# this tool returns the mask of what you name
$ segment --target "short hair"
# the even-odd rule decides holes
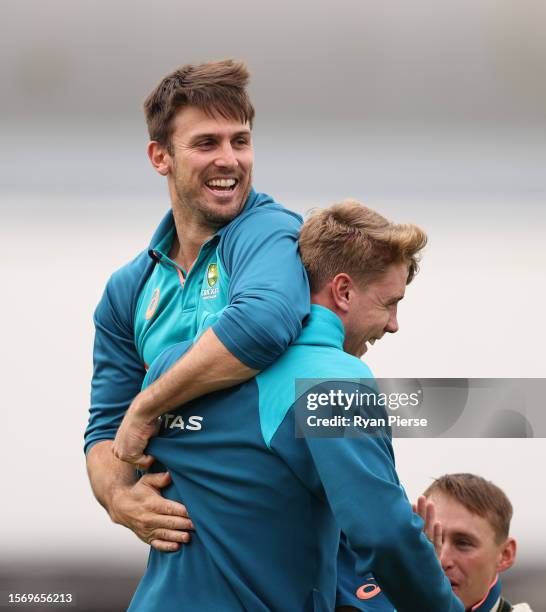
[[[441,493],[454,499],[471,512],[488,520],[493,529],[498,544],[504,541],[509,535],[510,522],[513,514],[513,507],[505,493],[495,484],[477,475],[467,473],[445,474],[434,480],[432,484],[427,488],[423,495],[427,498],[435,493]]]
[[[150,139],[156,141],[171,151],[171,140],[173,119],[178,110],[185,106],[195,106],[210,115],[219,115],[226,118],[237,119],[252,126],[255,112],[246,89],[250,76],[245,64],[228,59],[196,65],[185,65],[166,75],[144,101],[144,110]]]
[[[426,244],[427,236],[421,228],[412,224],[395,224],[356,200],[348,199],[327,208],[314,210],[302,227],[299,239],[301,257],[308,274],[312,291],[319,291],[330,280],[340,273],[345,272],[360,282],[372,280],[384,273],[390,264],[406,262],[409,266],[407,283],[411,282],[418,270],[419,254]]]

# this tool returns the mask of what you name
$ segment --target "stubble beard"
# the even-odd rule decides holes
[[[238,204],[236,210],[233,209],[233,204],[230,204],[228,210],[221,208],[215,209],[199,200],[199,196],[193,197],[186,193],[182,185],[177,180],[175,187],[177,198],[180,204],[180,208],[193,217],[197,217],[202,225],[207,228],[216,231],[229,223],[241,213],[248,198],[251,189],[252,181],[252,170],[248,175],[248,182],[244,191],[241,195],[241,199],[237,200]]]

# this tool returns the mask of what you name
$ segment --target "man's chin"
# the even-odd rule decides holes
[[[232,221],[234,219],[240,214],[244,206],[244,202],[232,202],[228,204],[220,205],[208,204],[202,211],[202,213],[207,222],[215,226],[221,227]]]

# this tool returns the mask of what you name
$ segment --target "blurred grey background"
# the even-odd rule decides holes
[[[366,359],[378,377],[544,377],[545,230],[546,226],[546,4],[537,0],[373,2],[362,0],[263,3],[246,0],[201,5],[166,0],[156,5],[138,1],[9,0],[0,5],[0,169],[0,199],[3,288],[0,313],[3,426],[3,499],[0,526],[0,591],[75,592],[78,610],[123,610],[146,563],[146,547],[127,531],[112,524],[89,492],[81,449],[91,375],[92,312],[109,274],[144,247],[168,204],[166,186],[150,167],[145,152],[147,137],[140,104],[163,74],[184,63],[231,57],[246,61],[252,72],[251,91],[257,112],[254,134],[256,152],[255,185],[300,213],[352,195],[396,220],[420,223],[431,236],[420,274],[400,309],[401,332],[374,347]],[[399,473],[413,498],[436,476],[448,471],[474,471],[503,486],[515,505],[513,533],[520,543],[518,563],[505,577],[507,595],[546,611],[544,493],[540,471],[546,460],[545,440],[396,440]]]

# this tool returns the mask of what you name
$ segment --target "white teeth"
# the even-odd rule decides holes
[[[228,188],[232,187],[236,184],[236,180],[234,179],[212,179],[205,184],[210,187],[215,187]]]

